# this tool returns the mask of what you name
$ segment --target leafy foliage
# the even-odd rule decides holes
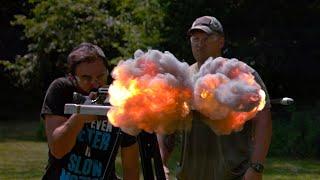
[[[320,122],[319,113],[320,103],[313,109],[299,109],[297,112],[296,110],[290,113],[284,113],[284,112],[280,115],[274,116],[273,123],[273,134],[271,146],[270,151],[270,155],[277,156],[287,156],[308,158],[313,157],[320,157],[320,127],[319,120]]]
[[[0,65],[4,66],[5,68],[5,74],[9,80],[10,78],[12,82],[16,82],[13,84],[17,86],[21,85],[25,87],[34,88],[34,87],[29,85],[38,82],[39,78],[40,77],[34,76],[33,72],[38,70],[37,63],[37,58],[36,54],[35,54],[30,53],[23,56],[17,56],[15,63],[11,63],[11,62],[6,60],[2,60],[0,61]]]
[[[13,73],[20,80],[15,83],[25,85],[29,80],[30,76],[24,76],[25,72],[20,72],[22,69],[31,73],[35,76],[41,77],[40,84],[48,78],[51,80],[63,72],[61,69],[65,67],[67,54],[76,46],[82,42],[91,42],[100,46],[105,51],[107,58],[115,64],[119,59],[131,56],[136,49],[141,48],[155,47],[161,41],[159,29],[162,25],[162,19],[164,15],[157,0],[142,1],[127,0],[125,1],[109,0],[82,0],[76,1],[68,0],[56,1],[48,0],[44,1],[32,0],[28,0],[33,7],[30,15],[15,15],[15,20],[11,23],[14,25],[19,25],[24,27],[25,36],[30,42],[28,47],[29,55],[33,60],[26,62],[27,56],[19,57],[12,64],[8,61],[2,61],[1,65],[5,66],[8,71]],[[34,68],[39,66],[39,70]]]
[[[47,54],[54,53],[68,53],[74,47],[82,42],[91,42],[99,45],[107,52],[107,56],[111,59],[120,55],[126,56],[130,55],[127,52],[135,50],[137,47],[142,48],[158,43],[158,24],[161,24],[161,19],[162,15],[156,1],[147,6],[141,2],[137,1],[119,1],[97,0],[85,0],[73,1],[69,0],[59,1],[30,1],[36,4],[32,11],[32,16],[29,18],[23,15],[16,15],[16,21],[13,22],[14,25],[23,25],[25,28],[25,36],[33,41],[29,46],[29,51],[34,52],[42,52]]]

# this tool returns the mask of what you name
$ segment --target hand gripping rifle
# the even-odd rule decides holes
[[[144,179],[149,180],[153,180],[156,176],[156,180],[166,180],[165,176],[162,161],[158,143],[157,138],[155,133],[151,134],[143,131],[138,134],[137,138],[139,146],[139,149]],[[97,97],[95,100],[91,100],[90,98],[74,92],[73,98],[75,104],[65,104],[64,111],[65,114],[86,114],[93,115],[106,116],[107,112],[112,107],[106,103],[106,99],[108,92],[108,88],[99,88],[98,91]],[[117,151],[120,145],[120,141],[116,141],[114,145],[112,153],[114,153],[113,150]],[[104,175],[108,174],[110,167],[109,163],[110,159],[109,159]],[[120,132],[120,138],[117,137],[118,140],[122,137]]]

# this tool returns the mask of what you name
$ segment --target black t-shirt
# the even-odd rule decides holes
[[[60,159],[56,159],[49,151],[49,159],[46,173],[43,179],[102,179],[102,178],[110,180],[115,178],[115,159],[118,149],[114,148],[117,142],[122,147],[127,147],[132,145],[136,142],[136,138],[123,132],[118,128],[113,126],[106,120],[99,120],[91,123],[86,123],[78,135],[75,145],[70,152]],[[47,114],[59,115],[61,116],[70,117],[70,115],[64,115],[64,104],[73,102],[73,92],[77,92],[77,89],[70,79],[66,78],[59,78],[52,82],[47,91],[42,108],[41,113],[42,119]],[[105,173],[105,169],[109,161],[108,172]]]

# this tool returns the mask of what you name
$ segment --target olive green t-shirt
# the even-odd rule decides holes
[[[245,172],[249,166],[250,157],[252,150],[253,122],[252,120],[246,122],[243,129],[238,132],[234,132],[229,135],[216,135],[201,119],[205,117],[200,113],[196,111],[193,111],[193,119],[191,131],[184,133],[185,142],[184,147],[184,153],[183,153],[181,170],[178,174],[178,179],[189,180],[218,180],[241,179]],[[257,72],[253,72],[256,81],[266,93],[266,104],[265,108],[271,108],[269,97],[265,86]],[[197,64],[195,63],[190,68],[190,73],[193,75],[199,71]]]

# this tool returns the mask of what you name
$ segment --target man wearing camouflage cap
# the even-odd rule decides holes
[[[200,120],[204,116],[195,110],[193,113],[193,122],[191,131],[184,134],[184,149],[182,159],[181,170],[178,175],[178,179],[189,180],[198,179],[205,180],[209,179],[222,180],[237,179],[254,180],[258,180],[262,179],[263,165],[270,145],[272,130],[272,124],[270,112],[270,101],[267,95],[265,108],[257,114],[253,120],[246,122],[242,131],[232,133],[229,135],[217,135],[207,126]],[[222,25],[215,17],[209,16],[204,16],[196,19],[188,31],[190,39],[193,56],[197,62],[190,67],[190,72],[193,74],[197,73],[206,60],[210,57],[216,58],[222,56],[222,49],[224,45],[224,31]],[[263,82],[256,71],[254,74],[256,80],[267,94],[267,91]]]

